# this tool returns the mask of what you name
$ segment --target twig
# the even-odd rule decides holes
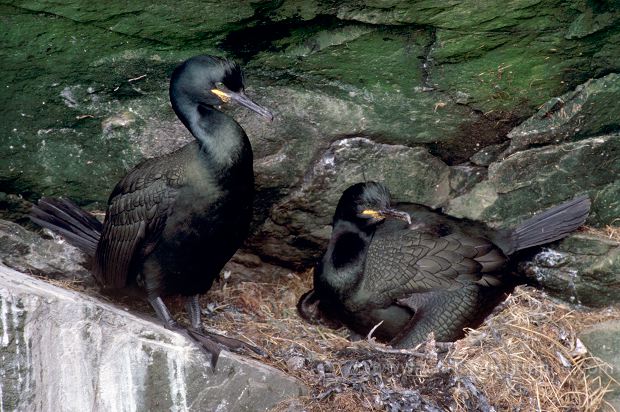
[[[370,344],[371,343],[375,340],[374,339],[372,336],[378,327],[382,325],[383,321],[382,319],[381,321],[372,328],[367,335],[367,340]]]
[[[147,75],[145,74],[134,78],[128,79],[128,82],[133,82],[141,79],[147,77]]]
[[[415,349],[400,349],[392,348],[376,342],[375,338],[371,336],[376,330],[384,321],[381,321],[371,329],[367,336],[366,341],[352,342],[352,346],[349,346],[349,348],[356,349],[366,345],[368,349],[378,352],[382,353],[395,354],[408,355],[424,359],[432,359],[436,358],[433,355],[416,351]]]

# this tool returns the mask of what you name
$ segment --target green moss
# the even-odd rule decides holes
[[[593,203],[591,215],[592,220],[615,226],[620,226],[620,180],[615,180],[615,181],[601,188],[593,200]]]
[[[610,60],[602,64],[618,68],[618,51],[612,40],[618,33],[618,25],[601,26],[592,31],[593,35],[580,37],[570,36],[567,32],[569,25],[580,16],[578,11],[568,3],[551,4],[546,2],[516,0],[506,4],[466,2],[431,19],[438,26],[437,43],[432,57],[440,68],[433,74],[433,78],[443,90],[459,90],[471,96],[471,101],[475,107],[486,112],[508,110],[524,116],[553,96],[563,93],[590,78],[592,66],[598,66],[602,61],[593,55],[600,53]]]
[[[86,24],[130,38],[141,39],[152,43],[188,47],[188,41],[197,43],[212,40],[221,36],[240,22],[253,16],[255,10],[252,1],[221,2],[217,1],[197,1],[187,0],[182,3],[171,1],[152,3],[135,2],[131,3],[120,0],[107,1],[103,4],[95,3],[79,0],[60,2],[41,0],[16,1],[14,4],[22,9],[35,12],[40,11],[72,21]]]
[[[4,167],[0,182],[8,192],[24,194],[37,193],[68,196],[81,203],[104,202],[113,186],[124,173],[139,160],[140,155],[129,139],[144,125],[144,118],[139,118],[131,128],[113,138],[104,135],[101,124],[104,119],[123,111],[135,109],[145,115],[167,110],[166,78],[177,62],[196,51],[175,52],[164,46],[103,29],[91,24],[83,24],[51,14],[37,14],[10,6],[0,6],[5,29],[2,33],[3,48],[0,57],[5,62],[3,73],[6,85],[0,89],[0,140],[0,160]],[[144,75],[138,83],[128,81]]]
[[[560,243],[560,249],[574,254],[594,256],[600,256],[609,253],[613,248],[617,248],[618,244],[612,241],[607,241],[604,239],[587,235],[579,234],[568,237]]]
[[[563,89],[563,72],[577,63],[557,53],[556,42],[551,38],[540,38],[534,35],[517,36],[509,34],[498,35],[494,34],[466,35],[451,32],[439,34],[441,44],[447,45],[437,57],[437,63],[441,65],[433,77],[443,90],[459,90],[469,95],[471,104],[486,112],[501,110],[515,112],[522,117],[530,113],[533,109]],[[457,55],[451,49],[459,50],[463,53]]]

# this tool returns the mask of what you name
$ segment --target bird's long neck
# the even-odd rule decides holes
[[[212,107],[192,102],[181,97],[172,99],[173,109],[179,118],[198,141],[203,153],[208,159],[208,164],[215,169],[226,170],[235,166],[241,156],[251,153],[250,143],[242,129],[234,119]]]
[[[330,273],[322,280],[338,293],[346,293],[356,286],[361,279],[364,271],[367,251],[374,234],[374,230],[366,231],[360,229],[352,223],[344,221],[335,223],[329,245],[323,260],[324,273]]]

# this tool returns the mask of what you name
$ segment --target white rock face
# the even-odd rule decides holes
[[[187,339],[158,325],[88,296],[54,286],[0,265],[0,411],[200,411],[251,411],[266,410],[282,399],[297,396],[307,391],[301,383],[279,371],[255,361],[222,351],[215,372],[210,366],[208,355]]]

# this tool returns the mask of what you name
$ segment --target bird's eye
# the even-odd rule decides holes
[[[224,82],[216,82],[215,85],[218,89],[221,89],[225,87],[223,83]]]

